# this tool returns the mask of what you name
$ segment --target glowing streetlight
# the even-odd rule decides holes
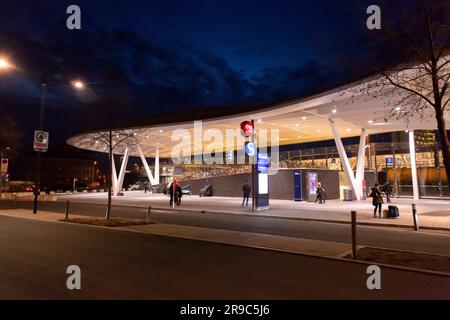
[[[75,89],[80,90],[84,88],[84,83],[82,81],[78,80],[77,80],[72,83],[75,88]]]
[[[3,58],[0,58],[0,70],[5,70],[11,68],[11,64],[10,63],[7,59]]]

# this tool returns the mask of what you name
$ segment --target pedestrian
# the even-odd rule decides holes
[[[381,191],[385,193],[386,197],[386,199],[387,203],[391,203],[392,188],[388,181],[387,181],[382,185],[381,190]]]
[[[144,192],[146,195],[148,188],[148,184],[146,181],[144,184]]]
[[[179,184],[178,186],[177,184],[175,192],[175,197],[176,201],[175,202],[177,206],[180,206],[181,205],[182,191],[182,190]]]
[[[245,202],[246,207],[247,205],[248,207],[248,203],[251,190],[251,187],[248,181],[249,180],[245,180],[245,183],[243,185],[243,189],[242,187],[243,193],[243,198],[241,206],[243,207]]]
[[[316,192],[316,197],[315,204],[318,200],[319,202],[320,203],[318,204],[325,203],[326,195],[325,190],[322,185],[321,182],[318,182]]]
[[[172,208],[174,201],[174,187],[173,182],[172,182],[169,187],[170,202],[169,203]]]
[[[382,195],[380,190],[380,186],[379,183],[375,183],[374,187],[372,187],[370,196],[372,197],[372,203],[374,207],[374,218],[376,218],[376,213],[378,209],[378,212],[379,218],[381,218],[382,207],[383,201]]]

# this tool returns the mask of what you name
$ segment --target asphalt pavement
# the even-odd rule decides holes
[[[405,298],[450,299],[450,277],[381,267],[381,290],[369,290],[366,285],[367,277],[367,265],[328,259],[170,237],[152,235],[80,225],[38,221],[0,216],[0,299],[184,299],[300,299],[304,298],[331,299],[401,299]],[[78,265],[81,270],[81,290],[69,290],[66,286],[67,275],[66,270],[69,265]]]

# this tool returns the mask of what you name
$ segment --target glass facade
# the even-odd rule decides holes
[[[395,196],[400,197],[413,195],[411,167],[408,136],[408,132],[394,132],[389,134],[373,135],[368,138],[368,146],[366,150],[365,170],[374,172],[379,183],[389,182],[393,187]],[[416,157],[416,163],[420,198],[450,198],[446,175],[443,163],[442,153],[434,131],[415,131]],[[329,145],[325,147],[297,145],[297,148],[289,146],[289,150],[280,150],[280,166],[287,168],[318,168],[342,170],[341,162],[333,141],[316,142],[315,145]],[[348,139],[344,146],[352,168],[356,170],[358,143],[354,140]]]

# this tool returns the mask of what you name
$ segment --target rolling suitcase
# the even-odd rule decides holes
[[[389,218],[395,218],[399,216],[399,211],[397,206],[389,205],[388,208],[389,214]]]

